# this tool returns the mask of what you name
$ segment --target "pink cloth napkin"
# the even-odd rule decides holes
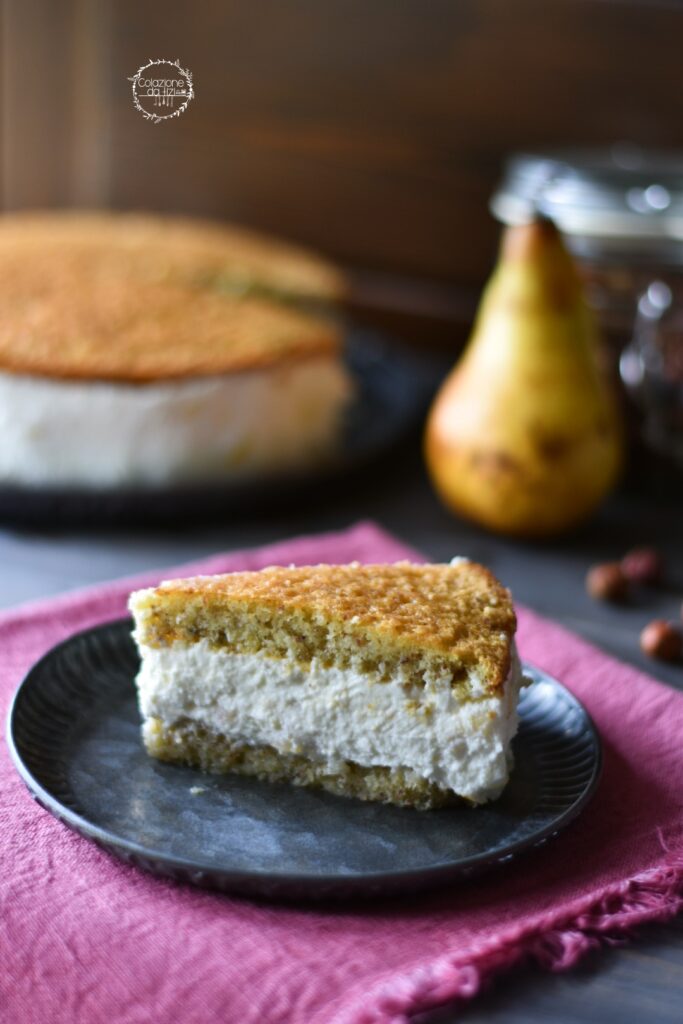
[[[0,761],[0,1018],[15,1023],[200,1024],[399,1024],[419,1011],[474,995],[492,973],[529,957],[557,971],[571,966],[590,946],[619,940],[641,922],[673,916],[683,902],[683,697],[527,610],[520,610],[521,654],[558,677],[588,706],[604,742],[605,770],[598,794],[575,825],[549,845],[477,881],[411,900],[324,910],[259,904],[164,882],[122,864],[71,832],[33,802],[3,750]],[[0,620],[0,695],[3,713],[23,673],[46,649],[75,631],[123,614],[129,589],[174,574],[175,570],[80,591],[4,614]],[[208,572],[261,567],[267,564],[394,560],[421,557],[369,523],[343,533],[300,539],[259,550],[220,556],[182,570]]]

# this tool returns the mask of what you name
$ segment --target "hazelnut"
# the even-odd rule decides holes
[[[663,560],[658,551],[652,547],[641,547],[633,549],[626,554],[621,562],[621,568],[627,579],[640,583],[658,583],[663,577]]]
[[[628,593],[628,581],[622,571],[620,563],[603,563],[595,566],[589,570],[586,579],[586,588],[591,597],[602,600],[611,601],[622,601]]]
[[[643,652],[652,657],[667,661],[677,661],[683,652],[683,637],[680,632],[668,622],[663,620],[654,620],[643,629],[640,636],[640,645]]]

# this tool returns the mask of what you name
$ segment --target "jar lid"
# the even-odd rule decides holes
[[[503,181],[491,200],[491,211],[505,224],[523,223],[536,213],[548,216],[575,242],[573,248],[580,249],[581,238],[588,249],[599,241],[601,248],[679,263],[683,258],[683,152],[648,152],[633,145],[621,144],[608,149],[556,151],[545,154],[516,154],[507,161]]]

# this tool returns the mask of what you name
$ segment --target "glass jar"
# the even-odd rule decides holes
[[[643,439],[660,452],[683,463],[683,153],[646,151],[630,144],[618,144],[609,149],[514,155],[506,164],[503,181],[491,200],[492,213],[505,224],[523,223],[536,212],[551,218],[560,227],[585,279],[588,298],[597,313],[615,377],[620,377],[639,414]]]
[[[640,298],[633,337],[620,356],[621,379],[642,413],[642,427],[645,438],[651,446],[683,467],[683,307],[674,305],[671,290],[665,282],[652,282]]]
[[[606,337],[621,348],[630,339],[639,298],[654,280],[667,282],[675,302],[683,302],[683,153],[655,153],[622,143],[607,150],[580,150],[532,155],[515,155],[507,162],[503,181],[491,199],[491,210],[505,224],[524,222],[536,211],[551,218],[563,232],[585,278],[590,301],[597,311]]]

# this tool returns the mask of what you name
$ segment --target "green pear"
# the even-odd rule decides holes
[[[617,408],[599,362],[597,329],[583,294],[579,276],[556,228],[549,220],[540,219],[506,229],[497,266],[485,290],[472,334],[463,355],[442,386],[428,417],[425,444],[426,463],[434,484],[444,503],[455,511],[495,531],[520,536],[547,536],[573,527],[587,517],[616,483],[622,459],[622,437]]]

